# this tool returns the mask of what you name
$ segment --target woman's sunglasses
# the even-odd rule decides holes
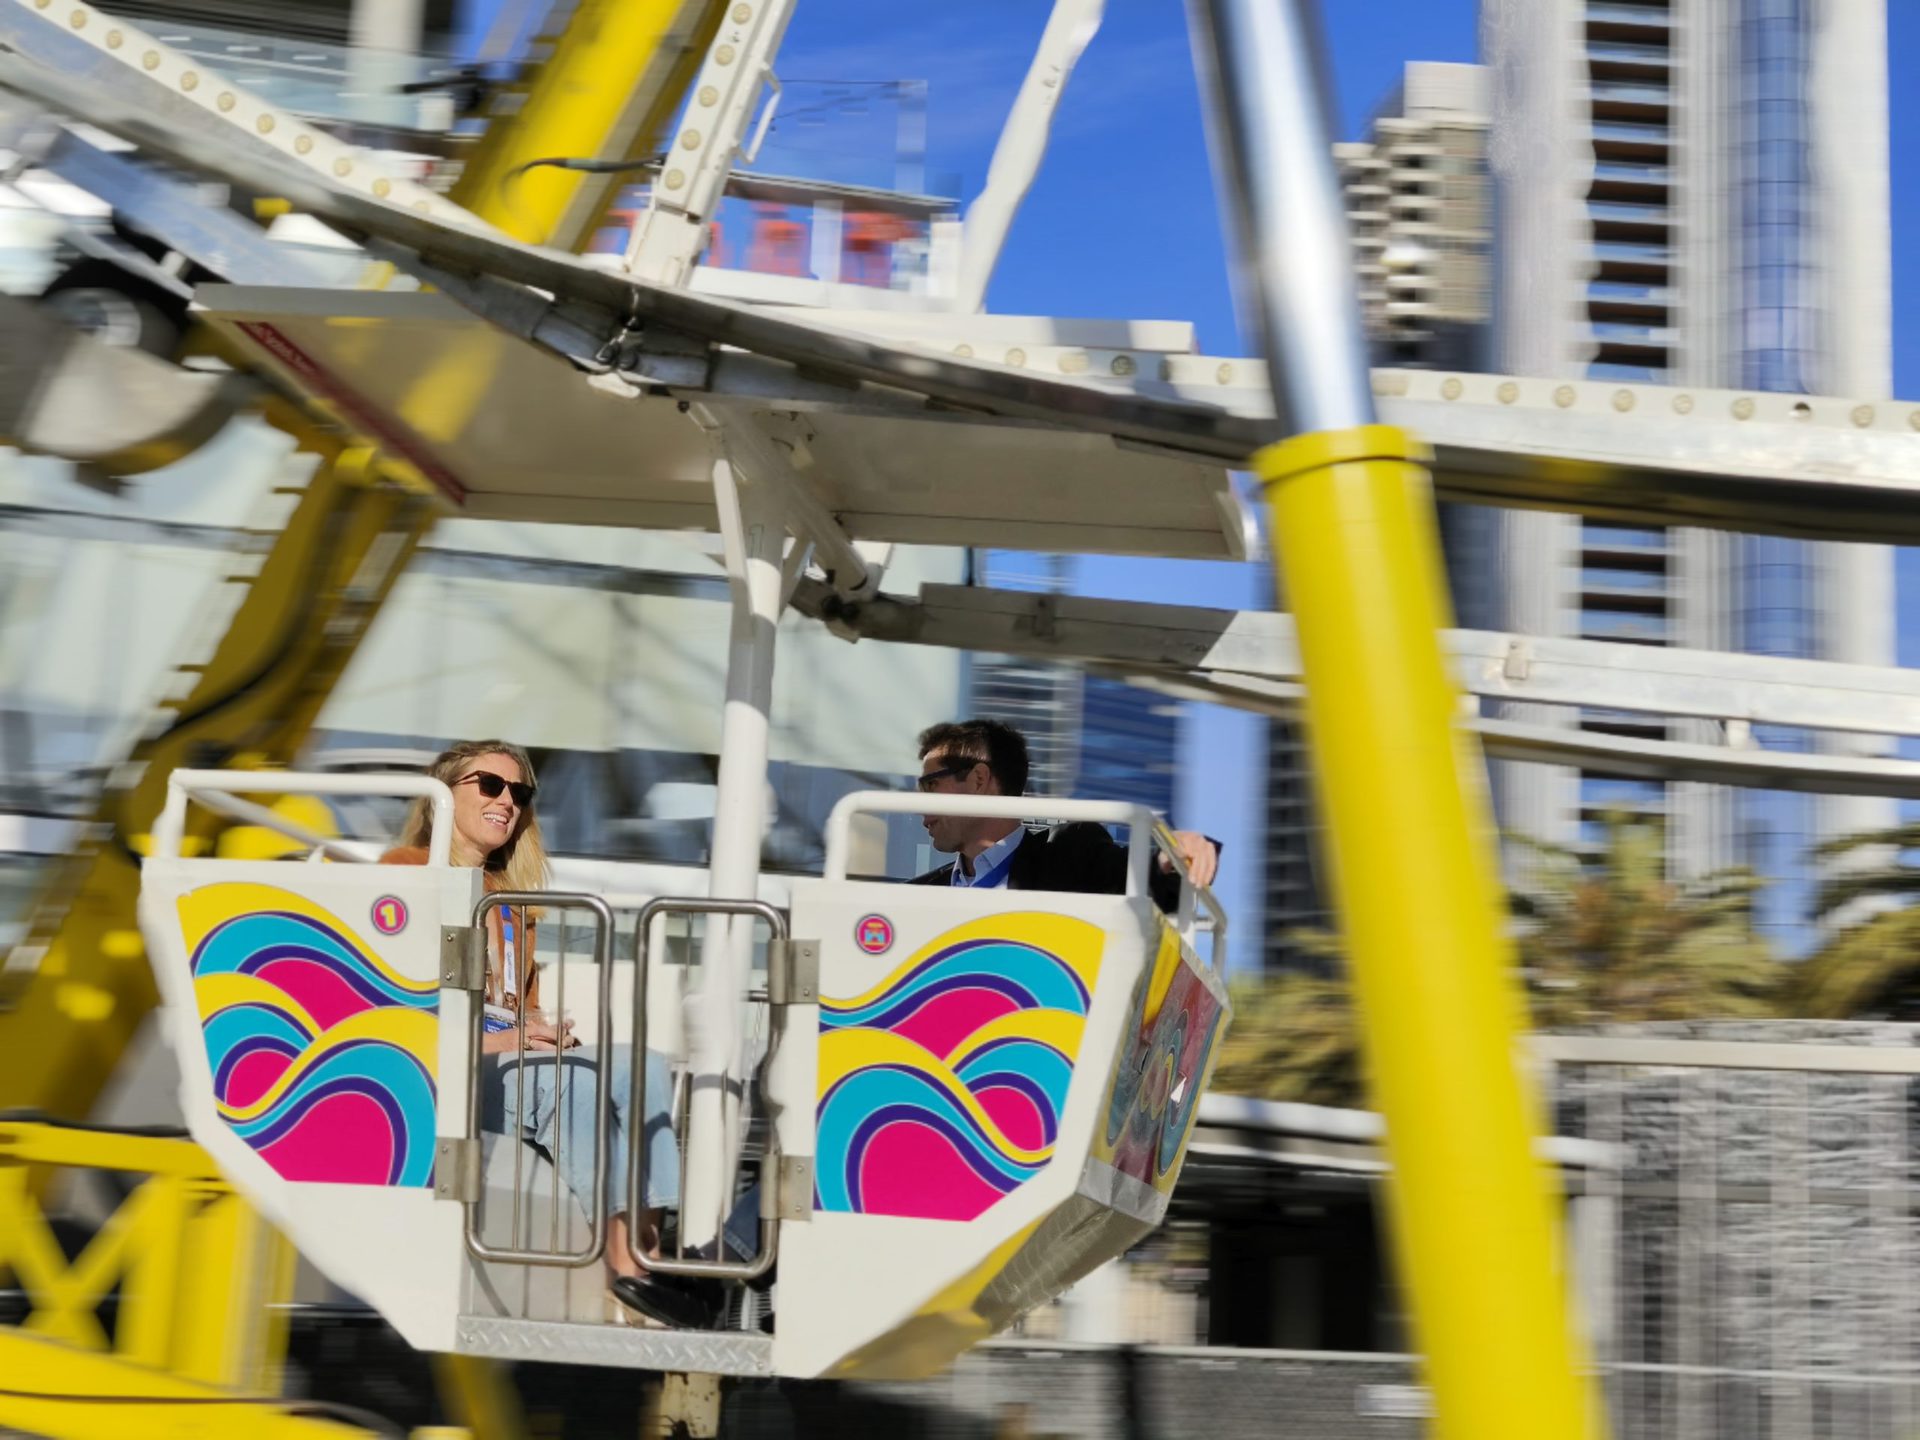
[[[531,783],[507,781],[504,777],[485,771],[476,771],[454,783],[461,784],[472,782],[484,797],[490,799],[499,797],[503,791],[510,792],[515,805],[523,810],[531,807],[537,788]]]

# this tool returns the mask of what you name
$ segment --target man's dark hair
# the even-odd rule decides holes
[[[939,723],[928,728],[918,736],[919,757],[923,759],[935,753],[984,761],[997,780],[1003,793],[1009,796],[1025,795],[1029,771],[1028,743],[1020,731],[1005,723],[991,718],[975,718],[960,722]]]

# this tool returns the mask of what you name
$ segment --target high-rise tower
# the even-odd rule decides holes
[[[1490,157],[1496,192],[1494,367],[1508,373],[1881,398],[1891,391],[1885,0],[1482,0],[1482,50],[1493,75]],[[1481,511],[1477,545],[1499,558],[1485,623],[1509,630],[1884,665],[1893,663],[1893,562],[1888,549],[1691,530],[1641,531],[1559,515]],[[1890,803],[1662,785],[1532,766],[1496,766],[1495,793],[1508,828],[1566,842],[1608,809],[1640,810],[1668,817],[1674,866],[1683,873],[1748,863],[1772,881],[1762,917],[1788,946],[1804,945],[1813,874],[1806,852],[1823,837],[1892,823]],[[1686,739],[1695,723],[1651,724],[1642,715],[1541,712],[1525,719]],[[1768,748],[1808,748],[1810,736],[1776,728],[1751,737]]]

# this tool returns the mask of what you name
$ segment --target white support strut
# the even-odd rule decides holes
[[[796,536],[813,546],[813,557],[837,592],[852,598],[864,598],[877,593],[883,566],[870,565],[820,496],[812,480],[801,468],[803,447],[786,446],[763,431],[751,413],[723,419],[706,406],[695,405],[689,413],[719,443],[752,483],[763,489],[778,491],[788,520]]]
[[[987,288],[1016,213],[1039,171],[1058,104],[1077,60],[1100,26],[1105,0],[1055,0],[1045,31],[995,148],[985,185],[966,214],[955,308],[965,314],[983,310]]]
[[[783,596],[784,509],[778,488],[741,477],[713,431],[712,475],[733,608],[710,866],[710,896],[723,899],[756,899],[765,817],[775,643]],[[691,1080],[681,1221],[681,1243],[689,1253],[718,1255],[718,1237],[731,1200],[739,1152],[737,1126],[744,1071],[739,1010],[749,982],[752,919],[712,916],[702,950],[702,982],[689,1021]]]
[[[636,277],[669,287],[684,287],[707,240],[712,213],[722,198],[735,155],[739,153],[762,88],[772,79],[772,64],[793,9],[794,0],[738,0],[727,8],[653,186],[649,207],[636,227],[625,257],[625,268]]]

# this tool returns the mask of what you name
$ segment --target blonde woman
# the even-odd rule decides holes
[[[606,1250],[614,1294],[625,1304],[667,1324],[691,1327],[711,1323],[711,1305],[645,1273],[630,1256],[624,1195],[632,1117],[627,1114],[632,1051],[617,1045],[603,1063],[593,1047],[582,1046],[565,1023],[557,1027],[539,1013],[540,983],[535,951],[538,911],[502,905],[488,909],[489,955],[483,1040],[483,1129],[532,1141],[546,1148],[583,1211],[593,1211],[595,1071],[602,1071],[611,1093],[613,1113],[605,1171],[610,1219]],[[426,772],[449,785],[454,800],[450,863],[483,870],[488,891],[537,891],[547,887],[550,872],[534,805],[536,788],[532,762],[523,748],[497,739],[460,742],[439,755]],[[679,1194],[678,1151],[663,1107],[647,1117],[642,1141],[648,1146],[648,1211],[641,1221],[642,1245],[656,1254],[662,1209]],[[382,856],[382,864],[425,864],[431,825],[431,803],[421,798],[411,808],[399,845]],[[663,1102],[669,1083],[663,1059],[649,1050],[648,1094]],[[558,1084],[561,1065],[578,1068],[564,1086]]]

